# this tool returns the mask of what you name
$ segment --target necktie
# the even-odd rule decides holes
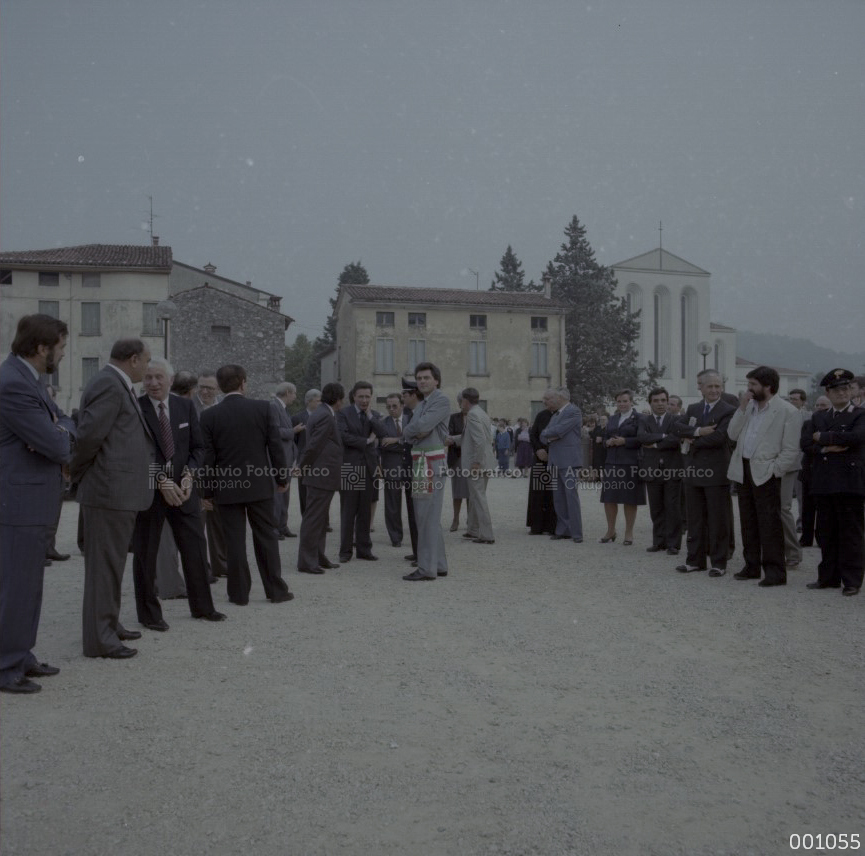
[[[662,425],[663,417],[659,416],[656,417],[659,430],[662,430]]]
[[[160,402],[159,407],[159,417],[160,435],[161,443],[166,460],[166,462],[170,462],[173,458],[174,452],[174,444],[171,429],[165,408],[164,402]]]
[[[360,411],[360,420],[363,437],[367,437],[369,433],[368,417],[365,411]]]
[[[708,419],[710,411],[710,406],[707,402],[704,407],[703,420],[704,422]]]
[[[402,432],[401,417],[399,418],[394,419],[398,438],[402,436]]]

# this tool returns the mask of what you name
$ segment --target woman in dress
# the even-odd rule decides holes
[[[633,531],[638,505],[645,505],[645,485],[639,478],[639,456],[640,444],[637,438],[639,423],[639,417],[633,405],[633,396],[630,390],[623,390],[615,395],[616,412],[608,421],[605,437],[606,456],[601,497],[604,507],[608,531],[599,541],[606,544],[616,539],[616,523],[619,503],[624,506],[625,528],[623,545],[633,545]]]

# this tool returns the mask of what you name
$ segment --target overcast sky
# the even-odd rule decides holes
[[[283,295],[283,311],[297,319],[290,333],[319,334],[342,266],[360,258],[376,284],[475,288],[475,269],[486,289],[508,243],[535,280],[560,246],[569,218],[578,215],[601,263],[612,264],[657,247],[659,219],[665,248],[712,273],[712,320],[746,329],[801,335],[841,350],[862,351],[865,256],[865,2],[778,0],[549,2],[365,0],[197,0],[0,0],[0,247],[7,251],[89,243],[147,244],[148,195],[153,197],[156,232],[178,260],[199,267],[211,261],[222,275]]]

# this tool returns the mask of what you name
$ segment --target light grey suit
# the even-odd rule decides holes
[[[71,481],[78,484],[77,498],[82,507],[85,536],[85,574],[83,616],[84,655],[93,657],[106,655],[123,646],[117,635],[123,572],[137,513],[150,507],[154,493],[152,474],[155,446],[134,393],[121,375],[112,366],[106,366],[90,382],[82,395],[79,417],[78,438],[71,466]]]
[[[270,402],[276,416],[280,437],[286,458],[286,463],[289,468],[288,489],[283,493],[274,493],[274,514],[277,524],[277,529],[280,535],[284,535],[289,531],[288,516],[291,482],[290,470],[295,464],[297,457],[297,447],[295,443],[291,418],[281,400],[274,398]]]
[[[540,434],[541,443],[548,445],[548,467],[555,480],[554,504],[557,516],[556,535],[569,537],[580,542],[583,537],[580,503],[578,490],[579,482],[579,470],[583,465],[581,433],[582,422],[580,408],[569,402],[553,415],[548,425]]]
[[[467,532],[482,540],[494,540],[494,536],[486,493],[489,475],[496,467],[496,460],[492,445],[495,430],[489,417],[479,405],[473,405],[466,415],[464,430],[459,442],[461,449],[461,464],[465,472],[469,494],[469,506],[467,526]]]

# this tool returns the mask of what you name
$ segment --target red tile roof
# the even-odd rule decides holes
[[[87,245],[49,249],[6,252],[0,253],[0,264],[8,267],[21,266],[39,266],[72,268],[76,267],[89,268],[129,268],[163,270],[170,270],[172,263],[172,251],[170,246],[135,245],[113,245],[91,244]]]
[[[567,308],[565,304],[545,297],[541,293],[497,292],[476,290],[365,285],[345,285],[341,287],[347,296],[355,300],[386,303],[437,304],[456,304],[470,306],[560,309]]]

